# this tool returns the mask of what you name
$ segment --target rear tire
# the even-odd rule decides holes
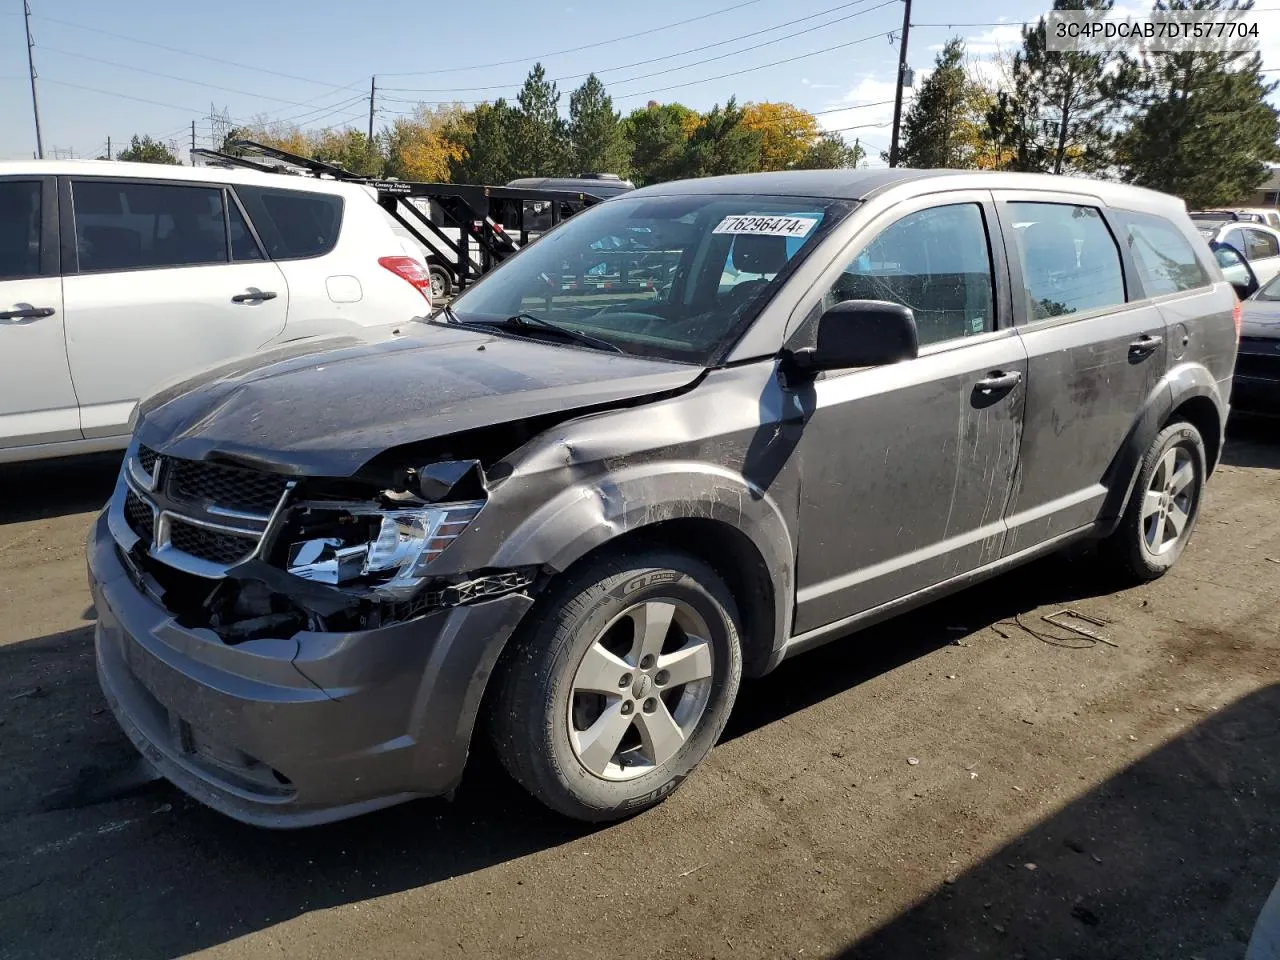
[[[692,557],[666,548],[649,548],[625,552],[593,563],[552,587],[539,614],[513,642],[518,645],[503,669],[490,723],[497,755],[514,779],[546,806],[575,819],[598,822],[622,819],[657,804],[679,786],[720,738],[737,694],[742,668],[737,607],[729,589],[711,567]]]
[[[1175,421],[1163,429],[1154,439],[1143,460],[1135,486],[1119,526],[1100,546],[1102,557],[1125,579],[1140,582],[1154,581],[1168,571],[1181,555],[1195,528],[1207,473],[1207,458],[1203,438],[1195,425],[1185,421]]]

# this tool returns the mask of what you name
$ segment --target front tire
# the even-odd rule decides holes
[[[1102,554],[1125,578],[1142,582],[1152,581],[1167,572],[1179,558],[1191,536],[1197,521],[1207,472],[1207,459],[1203,438],[1195,425],[1185,421],[1174,421],[1157,434],[1144,458],[1134,490],[1118,528],[1102,544]]]
[[[676,551],[654,548],[619,554],[571,574],[545,597],[543,611],[514,642],[519,645],[505,667],[490,723],[497,754],[514,779],[548,807],[575,819],[598,822],[620,819],[653,806],[670,794],[711,750],[724,729],[740,683],[742,666],[737,605],[722,579],[702,561]]]

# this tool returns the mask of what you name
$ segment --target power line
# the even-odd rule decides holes
[[[838,11],[865,3],[870,0],[854,0],[808,16],[783,22],[773,26],[667,55],[581,73],[550,78],[552,82],[571,81],[587,77],[593,73],[598,75],[660,62],[700,52],[781,29]],[[735,55],[818,30],[862,15],[889,4],[881,3],[876,7],[837,18],[818,25],[701,62],[705,63]],[[516,83],[458,88],[406,88],[388,87],[383,90],[394,92],[448,93],[508,89],[520,84]],[[398,98],[388,97],[383,99],[395,102],[410,102]],[[701,64],[691,64],[684,67],[674,67],[669,69],[682,69]],[[631,80],[644,78],[632,76]]]
[[[802,60],[891,35],[897,31],[883,31],[865,37],[824,48],[807,53],[714,76],[639,92],[626,93],[619,95],[619,99],[625,99],[646,96],[667,91],[728,78]]]
[[[263,94],[246,91],[153,70],[129,64],[42,45],[39,48],[44,51],[89,61],[194,85],[220,90],[234,94],[273,101],[291,106],[307,106],[309,101],[295,101]]]
[[[740,54],[771,45],[782,40],[788,39],[823,28],[837,22],[868,14],[884,7],[896,4],[900,0],[884,0],[875,6],[820,25],[737,50],[702,60],[698,64],[693,64],[673,69],[686,69],[690,66],[699,66],[734,57]],[[611,81],[615,84],[622,84],[663,75],[666,71],[657,71]]]
[[[130,42],[222,64],[255,71],[293,80],[329,87],[335,89],[343,89],[336,84],[291,74],[217,57],[121,34],[95,27],[90,27],[77,22],[41,14],[33,15],[37,19]]]
[[[44,77],[43,82],[82,90],[136,101],[196,114],[203,113],[203,109],[184,106],[138,97],[65,81],[56,80]]]
[[[476,64],[463,67],[440,68],[433,70],[380,74],[387,77],[404,76],[422,76],[470,70],[478,70],[515,64],[523,64],[565,54],[572,53],[646,36],[666,30],[696,22],[726,13],[735,12],[762,1],[760,0],[747,0],[711,12],[687,19],[655,27],[642,31],[575,47],[531,56],[485,64]]]

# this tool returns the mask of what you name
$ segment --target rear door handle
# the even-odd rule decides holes
[[[233,302],[240,303],[263,301],[271,300],[277,297],[277,293],[270,291],[257,291],[250,293],[244,293],[235,295],[231,298]]]
[[[36,319],[49,317],[55,314],[55,309],[50,307],[31,307],[16,310],[0,312],[0,320],[29,319]]]
[[[1144,335],[1129,344],[1129,350],[1131,354],[1138,356],[1147,356],[1154,352],[1159,347],[1163,340],[1162,336]]]
[[[984,394],[990,394],[1011,389],[1017,385],[1022,380],[1022,374],[1017,371],[1007,373],[996,371],[986,378],[975,383],[975,389]]]

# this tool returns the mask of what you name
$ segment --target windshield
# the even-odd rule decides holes
[[[707,364],[729,347],[789,273],[854,206],[853,201],[763,196],[708,195],[661,197],[623,197],[594,206],[552,230],[458,298],[451,306],[455,321],[463,323],[502,323],[522,313],[588,335],[630,354]],[[538,328],[525,324],[507,329],[522,336],[540,336]]]
[[[1280,300],[1280,275],[1277,275],[1260,288],[1255,294],[1253,300],[1274,301]]]

